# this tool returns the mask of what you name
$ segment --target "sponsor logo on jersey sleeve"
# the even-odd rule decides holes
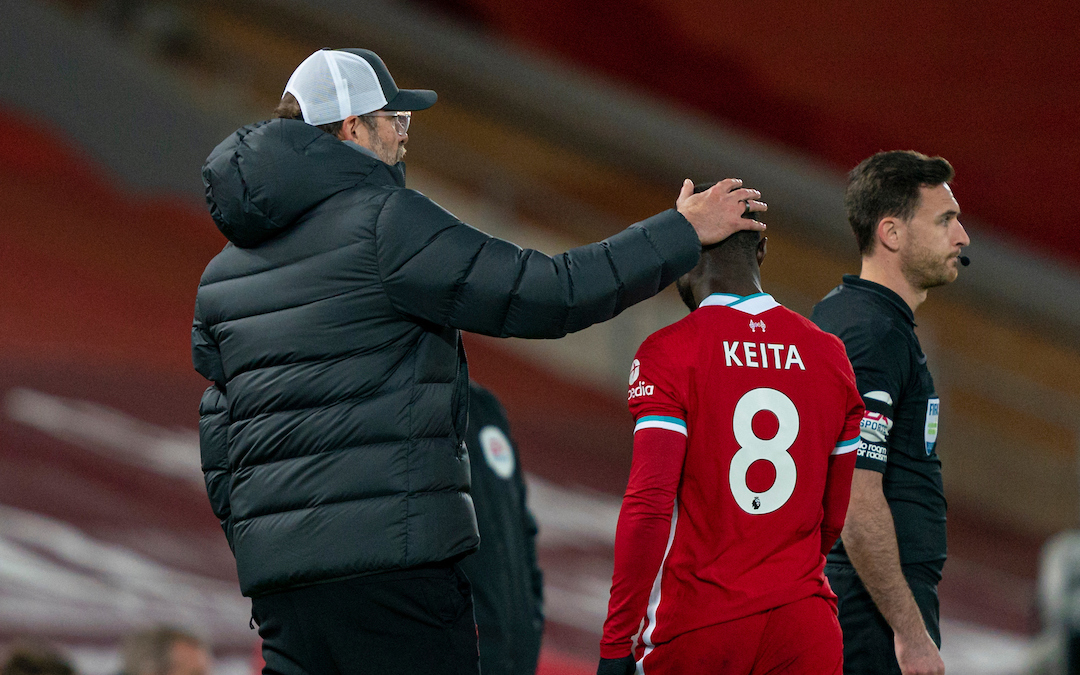
[[[641,365],[639,359],[634,359],[632,363],[629,380],[628,401],[637,398],[647,396],[651,396],[655,390],[655,386],[643,380],[639,381],[641,374]]]
[[[514,473],[516,464],[510,441],[501,429],[493,425],[487,425],[479,431],[479,440],[483,455],[488,465],[497,476],[503,479],[509,479]]]
[[[940,401],[937,397],[928,399],[924,433],[925,449],[928,456],[934,452],[938,433],[938,426]]]
[[[886,443],[893,424],[892,420],[882,414],[867,410],[864,414],[863,418],[860,424],[860,436],[870,442],[881,444]]]
[[[860,424],[860,444],[858,448],[858,456],[881,461],[887,461],[888,449],[887,443],[889,434],[894,422],[886,416],[867,409]],[[883,392],[870,392],[874,393],[885,393]]]
[[[860,439],[860,445],[857,451],[857,457],[863,457],[882,462],[887,462],[888,458],[888,449],[885,445],[868,442],[864,439]]]

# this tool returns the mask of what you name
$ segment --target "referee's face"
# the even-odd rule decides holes
[[[960,210],[949,185],[945,183],[937,186],[920,188],[920,204],[914,215],[906,224],[904,240],[900,250],[900,260],[905,277],[915,288],[926,289],[952,282],[957,278],[959,264],[958,257],[962,248],[971,242],[959,220]]]

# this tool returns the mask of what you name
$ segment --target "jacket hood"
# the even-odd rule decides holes
[[[274,119],[243,127],[219,144],[208,157],[202,169],[202,177],[211,214],[219,230],[234,244],[241,247],[252,247],[278,235],[293,226],[299,217],[332,195],[364,182],[404,186],[404,167],[400,164],[392,167],[374,158],[350,148],[341,141],[317,128],[297,120]]]

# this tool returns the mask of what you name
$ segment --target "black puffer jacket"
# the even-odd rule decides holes
[[[551,257],[491,237],[464,224],[418,192],[404,188],[404,168],[391,167],[300,121],[274,120],[245,127],[218,145],[202,171],[213,219],[231,242],[207,267],[199,286],[192,337],[194,367],[215,384],[204,397],[203,460],[212,504],[234,549],[242,592],[250,597],[305,584],[447,560],[475,549],[479,541],[469,487],[469,464],[463,444],[467,416],[468,374],[458,329],[498,336],[555,338],[607,319],[658,291],[697,263],[700,242],[686,220],[675,211],[664,212],[604,241]]]

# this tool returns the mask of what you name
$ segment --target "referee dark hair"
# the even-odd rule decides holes
[[[878,154],[859,164],[849,175],[849,184],[845,197],[845,204],[850,224],[854,232],[861,256],[872,253],[876,239],[875,235],[878,223],[884,218],[890,216],[910,221],[921,201],[921,188],[925,186],[940,186],[952,180],[954,173],[952,166],[945,159],[938,157],[931,158],[916,152],[889,152]]]
[[[839,620],[844,634],[844,674],[942,674],[937,588],[946,556],[946,508],[937,443],[941,406],[916,333],[913,313],[926,298],[928,289],[955,281],[961,261],[961,250],[971,242],[959,220],[960,210],[949,184],[954,172],[948,161],[908,150],[874,154],[851,171],[844,204],[863,260],[859,276],[849,275],[815,307],[811,319],[821,328],[843,339],[866,408],[847,516],[840,540],[829,554],[825,572],[838,599]]]

